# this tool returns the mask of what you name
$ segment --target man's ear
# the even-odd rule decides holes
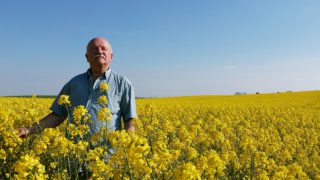
[[[111,53],[111,60],[113,57],[113,53]]]
[[[87,62],[89,62],[87,53],[86,52],[85,56],[87,60]]]

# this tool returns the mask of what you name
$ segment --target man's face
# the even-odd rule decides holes
[[[95,38],[97,39],[94,39],[89,43],[86,56],[91,68],[93,72],[102,72],[108,69],[111,63],[112,58],[112,54],[110,46],[108,42],[104,39],[100,38]]]

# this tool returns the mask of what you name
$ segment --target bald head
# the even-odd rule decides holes
[[[100,75],[106,71],[109,67],[111,63],[112,59],[112,48],[110,44],[107,40],[103,38],[98,37],[89,41],[89,42],[87,46],[87,50],[86,55],[87,61],[90,65],[90,68],[93,74]]]
[[[111,53],[112,53],[112,47],[110,43],[109,43],[107,39],[100,37],[96,37],[92,39],[91,39],[87,45],[87,52],[88,52],[92,45],[96,43],[97,42],[102,42],[106,43],[106,44],[108,47]]]

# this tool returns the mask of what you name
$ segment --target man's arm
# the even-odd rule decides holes
[[[124,121],[124,127],[127,132],[130,131],[136,132],[135,131],[135,127],[133,122],[135,117],[137,117],[136,106],[134,91],[134,90],[130,82],[126,79],[126,82],[124,86],[124,92],[122,95],[120,107],[121,109],[121,113],[123,117]]]
[[[133,123],[134,118],[133,120],[133,118],[129,119],[128,120],[124,122],[124,127],[128,133],[130,131],[135,132],[135,127]]]
[[[24,137],[30,134],[36,133],[46,128],[52,128],[56,127],[62,123],[66,118],[59,116],[56,114],[52,112],[46,116],[41,120],[40,120],[39,124],[36,124],[30,127],[22,128],[15,129],[17,130],[20,137]]]

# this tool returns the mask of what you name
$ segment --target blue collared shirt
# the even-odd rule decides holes
[[[50,110],[58,115],[63,117],[67,117],[68,115],[67,109],[63,106],[58,104],[58,100],[60,95],[69,95],[71,104],[70,110],[69,117],[70,122],[73,123],[72,116],[72,112],[75,107],[81,105],[85,106],[91,116],[92,123],[90,125],[90,135],[94,134],[98,132],[102,126],[107,126],[110,131],[117,130],[121,129],[121,117],[125,121],[137,117],[135,100],[134,91],[132,85],[129,80],[125,77],[113,71],[109,68],[105,73],[94,81],[91,73],[90,69],[85,73],[78,75],[73,78],[66,84],[64,86],[50,108]],[[106,95],[108,99],[107,106],[111,113],[112,113],[112,117],[108,123],[99,121],[97,118],[98,109],[102,108],[98,102],[98,98],[102,95]],[[103,82],[108,83],[109,87],[107,92],[100,91],[99,86]]]

